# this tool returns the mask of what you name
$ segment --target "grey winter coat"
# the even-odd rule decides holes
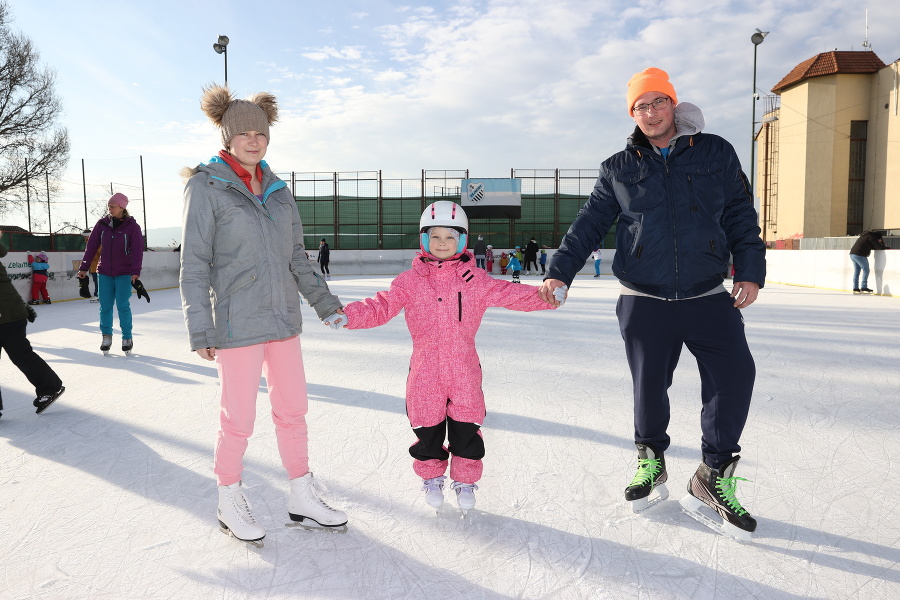
[[[331,293],[325,281],[316,273],[306,255],[300,216],[291,192],[263,161],[262,200],[257,199],[228,165],[217,156],[209,162],[182,173],[190,176],[185,188],[180,283],[183,308],[191,349],[242,347],[297,336],[302,330],[300,291],[321,319],[342,307],[339,299]]]

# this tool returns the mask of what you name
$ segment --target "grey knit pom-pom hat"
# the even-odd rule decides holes
[[[270,125],[276,122],[278,114],[277,101],[272,94],[265,92],[258,93],[245,100],[234,99],[232,92],[227,87],[212,85],[204,89],[201,99],[201,108],[211,121],[221,129],[223,146],[228,149],[233,138],[240,133],[250,131],[256,131],[263,134],[270,141]]]

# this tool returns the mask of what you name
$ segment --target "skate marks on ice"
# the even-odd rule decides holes
[[[419,538],[442,540],[443,547],[459,547],[469,554],[469,560],[448,555],[447,567],[456,570],[465,565],[479,569],[483,580],[501,579],[510,598],[669,598],[674,585],[683,598],[759,598],[798,599],[802,597],[754,581],[752,566],[738,567],[724,574],[714,566],[705,566],[692,559],[670,555],[668,548],[638,547],[614,542],[590,531],[597,526],[592,519],[558,506],[552,511],[553,525],[537,523],[529,515],[524,519],[477,509],[470,510],[467,519],[461,519],[458,511],[443,506],[437,519],[432,508],[421,505],[411,509],[409,531],[419,531]],[[429,556],[438,556],[438,548],[429,549]],[[643,521],[631,514],[630,521]]]
[[[671,532],[669,536],[684,540],[693,539],[706,540],[715,544],[709,547],[712,554],[728,546],[752,563],[758,560],[760,565],[772,565],[771,553],[785,556],[778,560],[778,568],[773,567],[770,576],[784,579],[784,589],[798,589],[798,578],[805,580],[806,590],[803,597],[843,598],[856,596],[847,591],[847,574],[856,575],[866,579],[859,583],[860,589],[867,589],[871,592],[857,597],[893,599],[892,595],[886,590],[889,583],[900,584],[900,548],[873,543],[857,537],[842,536],[764,517],[757,517],[758,525],[749,544],[721,531],[721,519],[714,510],[701,503],[706,522],[689,514],[681,503],[665,502],[653,510],[647,511],[638,516],[623,512],[608,522],[616,530],[625,530],[637,520],[651,521],[653,530]],[[694,533],[677,533],[679,527]],[[752,577],[756,582],[762,579],[759,575]],[[726,545],[715,543],[721,538]],[[738,535],[747,533],[740,529]],[[758,598],[770,598],[766,594]]]

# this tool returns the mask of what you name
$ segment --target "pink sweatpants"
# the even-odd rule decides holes
[[[261,375],[265,377],[272,409],[272,414],[280,456],[290,480],[308,473],[308,432],[305,418],[308,408],[307,390],[299,336],[286,339],[238,348],[216,350],[216,360],[221,387],[220,429],[217,436],[214,464],[218,485],[230,485],[241,480],[243,468],[242,459],[248,444],[247,440],[253,432],[256,413],[256,401]]]

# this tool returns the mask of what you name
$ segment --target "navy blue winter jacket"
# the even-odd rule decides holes
[[[762,241],[748,183],[733,147],[720,136],[700,133],[678,137],[666,160],[656,153],[640,129],[636,128],[625,149],[603,162],[593,192],[576,217],[551,261],[546,277],[560,280],[569,285],[618,216],[613,272],[626,287],[662,298],[688,298],[705,293],[722,283],[730,254],[734,257],[735,281],[751,281],[763,286],[765,277],[765,247]]]

